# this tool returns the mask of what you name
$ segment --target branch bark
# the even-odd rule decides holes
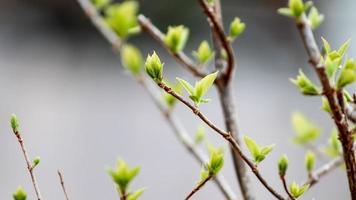
[[[285,198],[272,188],[268,183],[262,176],[259,171],[256,165],[243,153],[241,148],[237,141],[233,138],[230,132],[227,132],[217,126],[212,122],[196,107],[181,96],[173,91],[173,90],[162,82],[157,84],[159,85],[158,86],[164,90],[164,91],[173,96],[178,100],[185,105],[206,124],[217,133],[227,141],[233,149],[248,166],[258,179],[265,188],[275,197],[280,200],[284,200]]]
[[[42,198],[39,186],[38,185],[36,177],[33,172],[34,168],[30,161],[29,156],[22,137],[19,131],[14,131],[14,133],[19,143],[25,160],[27,167],[27,169],[29,173],[31,178],[32,184],[34,188],[37,199],[38,200],[42,200]]]
[[[65,199],[68,200],[69,200],[69,198],[65,185],[63,176],[60,170],[57,171],[58,174],[61,186],[62,189],[65,196]]]
[[[315,40],[314,35],[305,15],[303,15],[301,20],[297,21],[297,26],[305,48],[307,52],[309,57],[309,61],[315,70],[318,76],[322,86],[323,90],[323,94],[327,99],[331,109],[332,113],[332,117],[339,133],[339,138],[342,144],[344,161],[345,161],[349,187],[352,199],[356,200],[356,163],[355,154],[353,150],[353,140],[352,135],[349,129],[346,117],[341,106],[338,102],[336,91],[331,85],[325,71],[325,67],[320,62],[321,54]]]
[[[185,199],[186,200],[188,200],[197,192],[210,180],[213,178],[213,175],[210,175],[210,176],[205,179],[205,180],[200,183],[189,193]]]
[[[295,199],[289,191],[286,180],[285,175],[280,175],[280,178],[282,182],[283,186],[283,187],[285,191],[288,195],[291,200],[295,200]]]

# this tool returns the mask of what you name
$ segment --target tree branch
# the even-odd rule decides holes
[[[199,0],[199,2],[204,12],[208,18],[210,23],[209,23],[213,31],[217,36],[220,41],[222,46],[225,50],[227,54],[227,67],[226,72],[224,72],[224,79],[225,84],[229,83],[229,82],[232,78],[234,74],[234,67],[235,63],[234,58],[234,52],[231,45],[226,36],[223,29],[222,24],[218,21],[220,21],[218,16],[215,13],[212,7],[208,5],[208,3],[204,0]],[[218,54],[222,52],[216,52]]]
[[[164,48],[165,48],[168,53],[179,63],[183,66],[190,72],[194,75],[199,77],[203,77],[207,75],[207,74],[200,69],[197,64],[196,64],[183,52],[174,53],[165,43],[164,40],[164,35],[158,28],[153,25],[149,19],[144,16],[145,15],[139,14],[138,19],[139,23],[143,31],[147,33],[154,39]]]
[[[159,85],[158,86],[164,90],[164,91],[173,96],[182,103],[192,110],[195,115],[196,115],[211,128],[222,137],[227,141],[228,141],[235,152],[239,154],[239,155],[250,168],[251,170],[259,180],[266,189],[274,196],[278,199],[280,200],[284,200],[284,197],[274,190],[261,175],[256,165],[243,153],[241,148],[237,142],[231,135],[230,133],[225,131],[217,126],[213,123],[196,107],[181,96],[173,91],[173,90],[162,82],[157,84]]]
[[[60,170],[57,171],[59,178],[60,182],[63,192],[65,196],[65,199],[68,200],[69,200],[69,199],[66,189],[63,176],[61,172],[60,171]]]
[[[35,176],[33,171],[34,169],[33,165],[32,165],[27,152],[23,139],[19,131],[14,131],[15,136],[16,136],[19,143],[25,160],[27,167],[29,173],[31,178],[32,184],[34,188],[37,198],[37,200],[41,200],[42,198],[40,190]]]
[[[205,180],[201,182],[189,193],[185,199],[186,200],[188,200],[197,192],[210,180],[212,179],[213,175],[209,175]]]
[[[347,175],[348,179],[349,187],[352,199],[356,200],[356,162],[355,155],[353,149],[353,141],[352,134],[350,133],[346,117],[343,112],[343,109],[339,103],[337,98],[335,89],[331,85],[325,71],[325,66],[322,64],[320,64],[320,60],[321,56],[319,49],[315,40],[314,35],[305,15],[303,15],[301,19],[297,21],[297,27],[310,60],[309,61],[314,68],[318,76],[322,86],[323,90],[323,94],[327,99],[331,109],[332,113],[332,117],[337,128],[339,133],[339,138],[342,144],[343,150],[343,154],[346,166]]]
[[[156,97],[155,92],[150,89],[145,81],[142,77],[137,77],[136,81],[138,81],[152,98],[154,102],[157,107],[165,117],[176,136],[182,144],[192,155],[200,164],[204,163],[207,159],[207,156],[202,152],[193,144],[192,139],[186,131],[181,125],[177,117],[166,108],[159,98]],[[86,0],[78,0],[79,3],[96,28],[101,32],[104,37],[114,48],[118,54],[122,43],[119,37],[107,26],[90,1]],[[219,175],[218,176],[214,176],[213,180],[221,191],[227,200],[232,200],[236,199],[236,195],[233,192],[223,176]],[[179,54],[183,56],[183,61],[188,57],[183,54]],[[206,75],[201,72],[199,72],[201,76]],[[188,63],[192,63],[192,61],[188,61]]]

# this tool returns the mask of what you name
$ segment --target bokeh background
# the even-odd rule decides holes
[[[42,161],[36,172],[45,199],[57,200],[64,199],[55,170],[62,169],[71,199],[118,199],[117,194],[105,168],[114,165],[118,158],[123,158],[133,165],[142,165],[142,171],[132,186],[136,188],[143,186],[148,188],[142,199],[182,199],[191,189],[198,179],[200,167],[179,143],[146,93],[122,68],[119,60],[111,50],[109,45],[90,23],[74,0],[1,0],[0,5],[0,160],[0,199],[11,199],[11,193],[21,184],[29,194],[29,199],[35,199],[19,146],[9,127],[10,113],[16,113],[20,120],[22,132],[31,156],[41,155]],[[302,182],[306,177],[303,164],[305,150],[291,143],[293,132],[290,123],[290,114],[296,110],[302,111],[322,127],[323,135],[317,142],[324,144],[332,128],[331,120],[320,110],[320,99],[301,96],[287,78],[296,76],[298,68],[302,68],[311,77],[316,80],[313,72],[307,64],[307,58],[294,25],[289,19],[277,15],[276,9],[287,2],[274,0],[223,0],[224,19],[226,24],[237,15],[248,24],[246,31],[234,44],[238,64],[235,84],[239,127],[241,133],[251,136],[263,144],[276,143],[276,148],[260,168],[265,177],[276,187],[282,188],[277,174],[276,163],[281,153],[288,153],[290,160],[289,181]],[[184,24],[190,28],[191,34],[186,52],[192,52],[202,39],[210,39],[209,28],[196,1],[151,0],[141,2],[141,12],[147,15],[163,32],[169,24]],[[326,13],[326,21],[316,33],[318,39],[322,35],[328,39],[333,46],[337,47],[348,38],[356,38],[355,14],[356,2],[352,0],[319,0],[315,2],[322,13]],[[349,199],[345,174],[340,168],[324,178],[322,182],[310,190],[302,199]],[[184,71],[150,38],[144,35],[132,39],[146,54],[155,49],[162,56],[166,66],[166,72],[171,79],[178,76],[193,80],[191,76]],[[201,108],[214,121],[222,126],[221,110],[214,90],[208,94],[214,100]],[[193,135],[199,122],[185,107],[178,105],[176,111],[181,117],[187,129]],[[223,199],[213,183],[209,183],[194,199]],[[228,152],[227,161],[222,173],[226,176],[233,188],[238,189]],[[268,200],[274,198],[252,177],[255,192],[259,199]],[[212,132],[208,130],[209,140],[215,144],[225,145],[223,141]],[[348,56],[356,56],[356,45],[352,44]]]

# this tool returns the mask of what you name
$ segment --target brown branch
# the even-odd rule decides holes
[[[209,175],[205,180],[201,182],[189,193],[185,199],[186,200],[188,200],[197,192],[210,180],[212,179],[213,175]]]
[[[65,185],[63,176],[61,172],[60,171],[59,169],[57,172],[58,174],[61,186],[62,189],[65,196],[65,199],[68,200],[69,200],[68,193],[67,193]]]
[[[310,60],[309,60],[316,72],[318,76],[322,86],[323,90],[323,94],[327,99],[331,109],[332,113],[332,117],[337,128],[339,133],[339,138],[342,144],[343,150],[343,154],[346,166],[347,175],[348,179],[349,187],[352,199],[356,200],[356,161],[355,154],[353,150],[353,138],[348,126],[347,119],[340,104],[339,104],[335,89],[331,85],[329,81],[328,77],[325,71],[325,67],[320,61],[321,55],[313,34],[312,30],[304,14],[301,19],[297,21],[297,27]]]
[[[183,66],[190,72],[194,75],[199,77],[203,77],[207,75],[205,72],[201,71],[201,70],[198,65],[193,62],[187,55],[182,52],[175,53],[165,44],[164,39],[164,35],[158,28],[153,25],[149,19],[144,16],[145,15],[139,14],[138,19],[139,23],[143,31],[147,33],[154,39],[164,48],[165,48],[168,53],[179,63]]]
[[[228,141],[233,149],[244,161],[266,189],[274,196],[278,199],[280,200],[284,200],[284,197],[274,190],[261,175],[256,165],[251,161],[249,159],[242,151],[242,150],[237,141],[232,137],[230,133],[225,131],[217,126],[212,122],[196,107],[181,96],[173,91],[173,90],[162,82],[157,84],[159,85],[158,86],[164,90],[164,91],[173,96],[178,100],[188,107],[188,108],[192,110],[194,114],[198,116],[201,120],[227,141]]]
[[[19,131],[14,131],[15,136],[16,136],[19,143],[25,160],[27,167],[29,173],[31,178],[32,184],[34,188],[37,198],[37,200],[41,200],[42,198],[40,190],[37,182],[36,177],[33,172],[34,168],[32,165],[28,154],[22,137]]]
[[[280,175],[280,178],[282,182],[283,186],[283,187],[285,191],[288,195],[291,200],[295,200],[295,199],[291,194],[289,191],[286,180],[285,175]]]
[[[232,78],[234,74],[234,68],[235,63],[234,56],[234,52],[232,48],[231,44],[228,40],[225,34],[222,24],[220,23],[219,16],[217,16],[212,7],[204,0],[199,0],[199,2],[204,12],[208,18],[212,29],[213,29],[213,33],[215,33],[218,38],[219,39],[222,46],[226,52],[227,54],[227,68],[225,73],[224,71],[225,76],[223,80],[224,80],[225,84],[228,84]],[[218,54],[221,52],[215,52]]]
[[[147,92],[152,98],[155,104],[167,121],[175,134],[184,147],[185,147],[200,164],[204,163],[207,159],[207,156],[202,152],[193,144],[192,139],[181,124],[177,117],[167,109],[158,97],[156,97],[155,92],[150,89],[147,84],[142,77],[138,77],[136,80],[144,87]],[[119,53],[120,48],[122,43],[119,37],[107,26],[90,1],[86,0],[78,0],[79,3],[96,28],[101,32],[105,39],[113,46],[116,53]],[[232,200],[236,199],[236,196],[223,176],[217,174],[213,179],[216,184],[223,194],[227,200]],[[188,56],[183,55],[183,61]],[[192,61],[187,62],[192,64]],[[201,76],[206,75],[201,73]]]

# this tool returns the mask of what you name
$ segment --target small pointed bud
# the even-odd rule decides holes
[[[290,189],[289,187],[291,195],[295,198],[297,198],[304,194],[309,188],[309,187],[308,183],[307,185],[300,186],[296,183],[294,182],[290,185]]]
[[[11,115],[11,119],[10,121],[12,129],[15,134],[19,132],[19,124],[17,118],[15,114],[13,114]]]
[[[308,151],[305,156],[305,164],[306,168],[309,173],[313,171],[312,170],[314,169],[315,158],[315,154],[313,152],[309,151]]]
[[[322,99],[322,105],[321,109],[330,114],[332,114],[332,113],[329,102],[328,101],[324,96]]]
[[[162,82],[163,78],[163,63],[161,63],[160,59],[158,56],[154,51],[153,54],[148,56],[145,63],[145,69],[148,75],[157,83],[158,83]]]
[[[320,95],[320,89],[312,83],[310,79],[305,75],[301,69],[299,70],[299,74],[296,79],[291,79],[291,82],[295,84],[304,95],[312,95],[310,96],[316,95]]]
[[[134,75],[136,75],[140,74],[143,64],[143,58],[141,53],[139,49],[132,45],[131,45],[128,44],[123,46],[121,54],[121,60],[124,67],[128,70]]]
[[[33,161],[33,165],[32,166],[33,168],[37,166],[40,162],[40,157],[38,156],[36,156]]]
[[[199,46],[197,50],[198,51],[193,51],[193,55],[197,60],[200,64],[204,64],[208,62],[214,55],[214,53],[211,49],[207,41],[204,40]]]
[[[224,152],[223,148],[216,148],[212,146],[209,146],[209,153],[210,157],[209,162],[207,165],[207,167],[209,171],[210,174],[218,174],[218,173],[222,168],[224,164]]]
[[[136,191],[129,194],[127,198],[127,200],[136,200],[143,194],[146,189],[147,188],[141,188],[137,190]]]
[[[183,50],[185,46],[188,39],[189,34],[189,30],[187,28],[182,25],[178,26],[172,26],[168,27],[168,31],[165,37],[165,42],[168,47],[175,53],[177,53]]]
[[[27,194],[21,186],[19,186],[15,192],[14,194],[13,192],[13,200],[26,200],[27,198]]]
[[[241,22],[240,18],[236,17],[235,17],[233,21],[230,24],[230,31],[229,38],[232,40],[236,39],[245,29],[246,27],[245,23]]]
[[[312,7],[309,13],[308,18],[309,21],[312,29],[314,29],[318,28],[323,21],[324,20],[324,16],[323,14],[319,14],[319,13],[316,7]]]
[[[278,166],[280,176],[283,176],[281,177],[285,176],[286,172],[288,168],[288,157],[285,155],[284,155],[279,159]]]
[[[198,128],[198,129],[195,136],[195,142],[196,144],[200,144],[204,141],[205,137],[206,133],[205,135],[205,130],[204,126],[200,125]]]
[[[302,15],[305,10],[305,9],[304,5],[303,0],[289,0],[289,4],[288,5],[290,9],[294,16],[294,17],[298,18]]]

